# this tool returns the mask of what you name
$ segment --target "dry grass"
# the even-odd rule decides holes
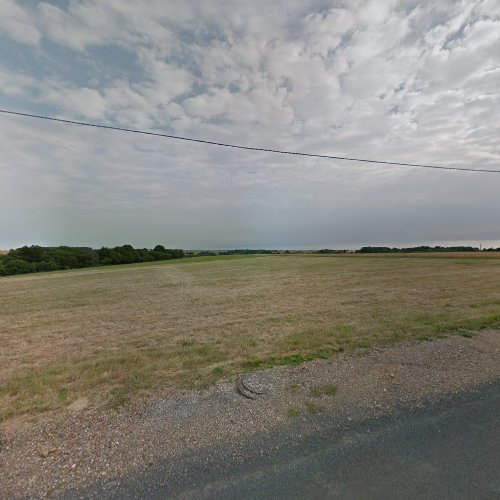
[[[288,364],[330,355],[334,352],[410,338],[420,338],[486,327],[500,322],[500,259],[498,255],[469,254],[449,255],[431,256],[307,256],[303,255],[197,259],[150,265],[124,266],[0,279],[0,343],[0,418],[62,407],[86,397],[93,404],[123,404],[134,394],[212,382],[221,376],[264,364]]]

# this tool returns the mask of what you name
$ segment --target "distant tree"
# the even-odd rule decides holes
[[[34,272],[36,268],[33,263],[28,262],[17,258],[10,259],[6,259],[4,263],[4,268],[7,275],[12,275],[29,273]]]
[[[55,271],[61,269],[61,267],[53,260],[44,260],[42,261],[36,265],[36,270],[39,271],[44,271],[46,272],[51,271]]]
[[[43,259],[45,252],[42,246],[35,245],[29,246],[31,247],[26,246],[13,250],[9,253],[20,259],[30,262],[39,262]]]
[[[392,248],[386,247],[374,247],[368,246],[366,247],[362,247],[358,250],[355,252],[360,253],[392,253],[396,251],[397,250]]]
[[[414,253],[437,252],[478,252],[479,248],[468,246],[452,246],[448,247],[438,246],[433,247],[427,246],[423,246],[403,248],[375,247],[367,246],[355,251],[358,253]]]

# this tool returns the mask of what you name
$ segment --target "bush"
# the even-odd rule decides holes
[[[7,258],[4,262],[4,266],[7,275],[12,275],[30,273],[36,271],[36,266],[29,262],[20,259],[14,258]]]
[[[46,272],[55,271],[61,269],[57,263],[53,260],[43,260],[43,261],[39,263],[36,267],[36,271],[42,272]]]

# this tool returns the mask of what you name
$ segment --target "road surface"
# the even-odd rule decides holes
[[[500,380],[478,390],[451,396],[418,408],[395,410],[391,415],[367,421],[341,421],[330,415],[315,415],[308,419],[293,420],[284,428],[255,436],[251,439],[224,443],[179,457],[173,464],[171,460],[154,464],[143,474],[67,492],[64,498],[237,498],[260,499],[267,498],[416,499],[500,499]]]

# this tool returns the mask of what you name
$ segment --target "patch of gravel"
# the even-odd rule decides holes
[[[293,420],[303,422],[304,432],[313,427],[316,416],[312,409],[347,420],[365,419],[388,413],[396,407],[415,407],[448,394],[465,391],[500,378],[500,331],[485,331],[472,338],[457,336],[432,341],[399,343],[388,347],[371,349],[352,355],[339,355],[329,360],[320,360],[293,367],[280,367],[265,371],[261,379],[257,373],[245,378],[246,385],[255,388],[269,388],[253,399],[243,397],[236,389],[236,380],[229,380],[203,391],[184,392],[135,403],[117,412],[76,405],[64,412],[45,416],[35,421],[3,425],[0,432],[0,494],[1,498],[46,497],[96,481],[114,480],[127,473],[140,472],[160,459],[173,459],[182,453],[199,449],[218,443],[231,442],[258,432],[288,425]],[[324,394],[320,388],[333,385],[338,388],[335,395]]]

